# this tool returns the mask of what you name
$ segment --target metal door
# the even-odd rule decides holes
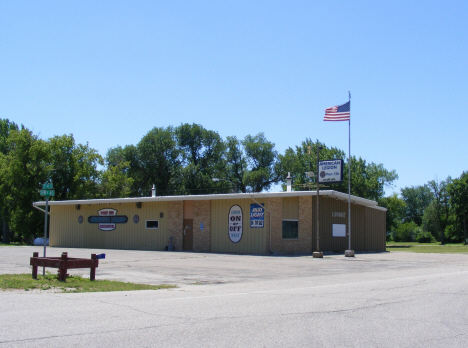
[[[183,243],[183,250],[193,250],[193,219],[184,219]]]

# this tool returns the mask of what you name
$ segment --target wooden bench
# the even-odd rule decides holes
[[[68,269],[81,268],[90,268],[90,280],[93,281],[95,280],[95,271],[100,261],[96,258],[96,254],[91,254],[91,259],[77,258],[68,258],[67,252],[62,253],[61,257],[39,257],[39,252],[34,252],[32,257],[30,259],[30,264],[32,267],[32,278],[37,280],[37,267],[43,267],[58,268],[58,280],[66,282],[67,271]]]

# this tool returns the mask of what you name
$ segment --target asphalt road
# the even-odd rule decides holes
[[[47,256],[59,256],[62,251],[68,251],[70,257],[89,257],[91,253],[107,253],[96,272],[96,279],[110,279],[153,284],[177,284],[178,288],[169,290],[78,294],[6,291],[0,291],[0,347],[91,347],[307,347],[311,346],[330,347],[468,347],[468,254],[414,254],[397,252],[372,254],[357,254],[354,259],[335,254],[318,260],[308,256],[293,257],[107,250],[48,248]],[[35,250],[42,254],[41,247],[0,247],[0,273],[30,273],[29,258]],[[72,270],[72,274],[87,275],[85,270]]]

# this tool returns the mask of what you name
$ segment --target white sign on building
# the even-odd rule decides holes
[[[228,230],[230,240],[234,243],[238,243],[241,240],[243,231],[242,229],[243,219],[242,209],[239,205],[235,205],[230,208],[229,215],[228,220],[229,218],[229,232]]]

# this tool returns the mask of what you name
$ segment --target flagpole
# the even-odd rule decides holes
[[[351,193],[351,145],[350,134],[351,136],[350,127],[350,123],[351,117],[349,117],[349,147],[348,168],[348,243],[348,250],[345,251],[345,256],[350,257],[354,257],[354,252],[351,248],[351,197],[350,199]],[[350,106],[350,102],[351,96],[350,91],[348,91],[349,95],[349,108]]]

